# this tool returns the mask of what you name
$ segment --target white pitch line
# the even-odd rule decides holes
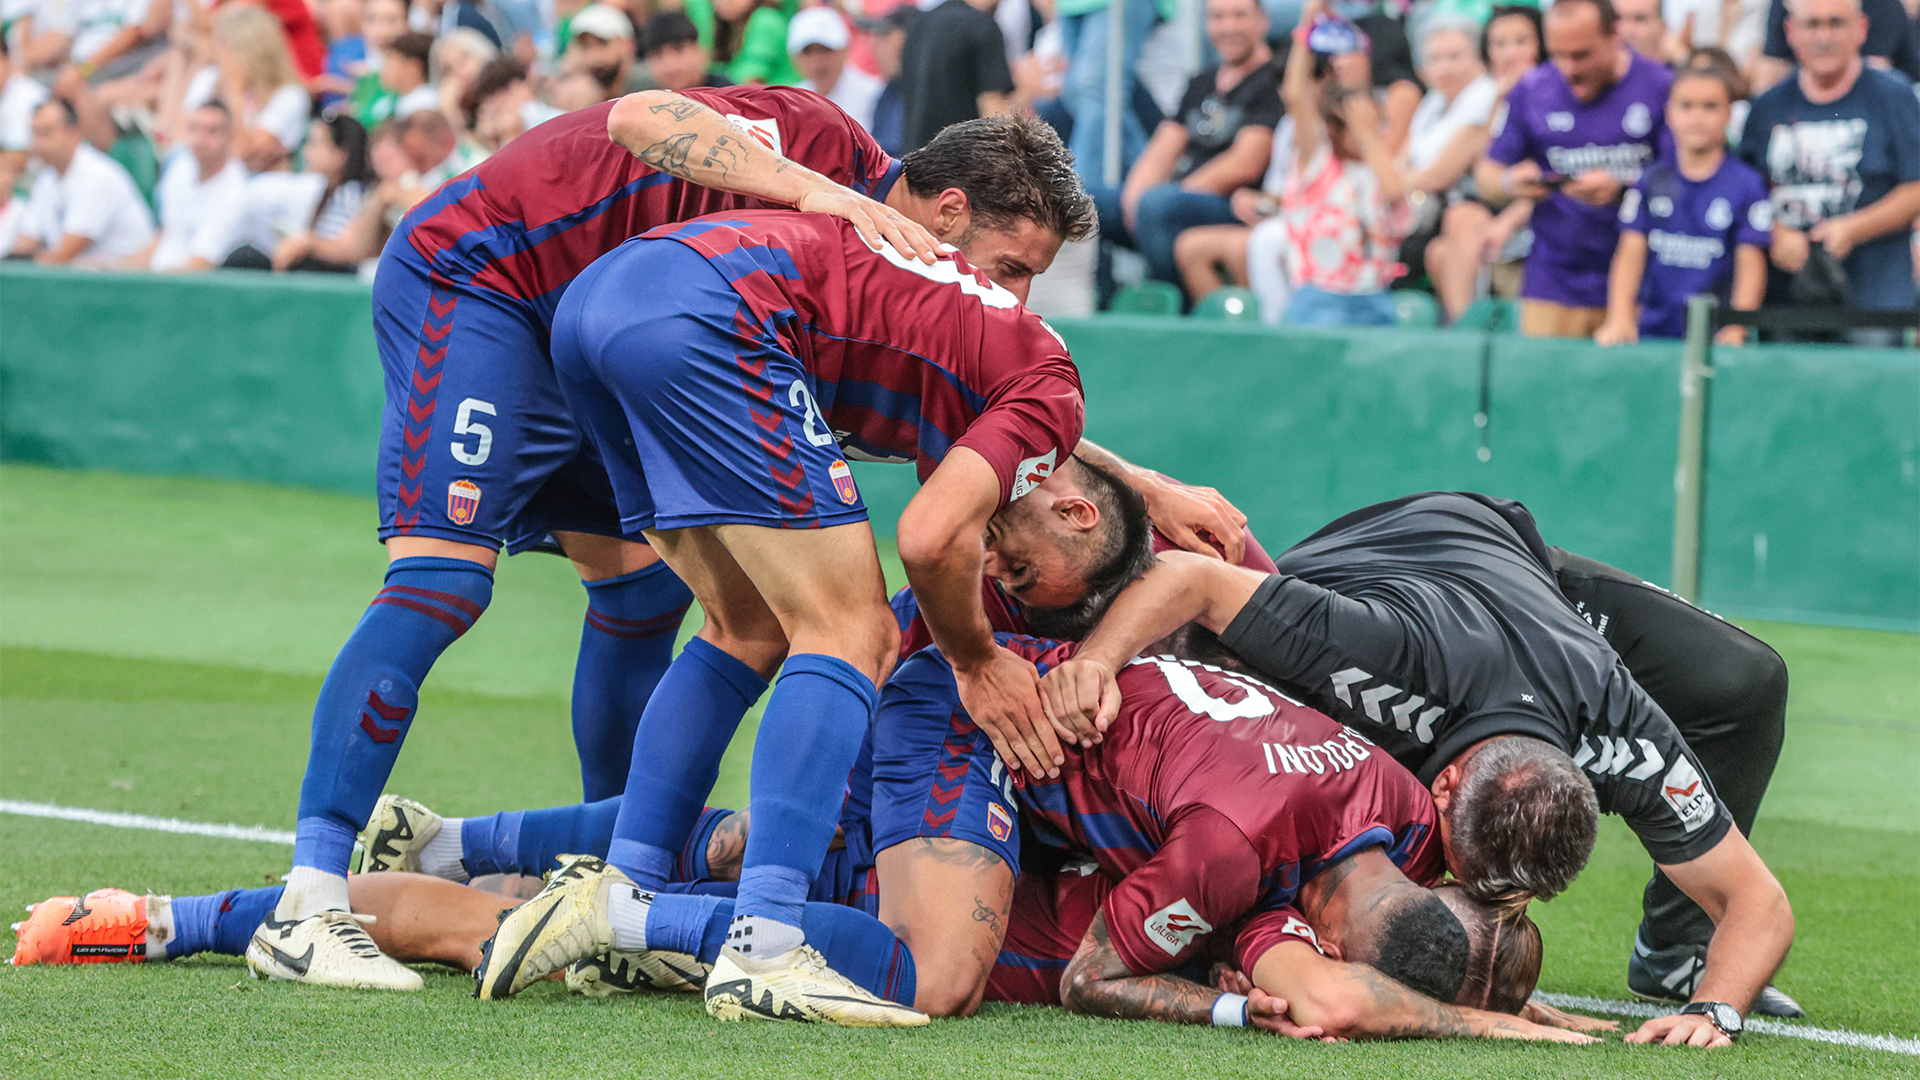
[[[1920,1056],[1920,1039],[1908,1039],[1885,1035],[1865,1035],[1846,1031],[1806,1026],[1751,1016],[1744,1023],[1745,1029],[1762,1033],[1859,1048],[1873,1049],[1900,1054]],[[1612,1000],[1537,991],[1535,997],[1557,1008],[1646,1018],[1671,1014],[1678,1009],[1641,1002]]]
[[[51,804],[0,799],[0,813],[73,821],[105,826],[289,845],[294,843],[294,833],[257,826],[196,822],[137,814],[68,807]],[[1761,1018],[1749,1018],[1744,1026],[1753,1031],[1839,1045],[1920,1056],[1920,1040],[1795,1025]],[[1575,995],[1541,992],[1535,995],[1550,1005],[1564,1009],[1638,1017],[1665,1015],[1676,1010],[1640,1002],[1616,1001]]]
[[[111,827],[136,829],[289,845],[294,844],[295,834],[289,831],[269,829],[263,826],[243,826],[231,824],[198,822],[136,814],[67,807],[51,804],[0,799],[0,813],[74,821]]]

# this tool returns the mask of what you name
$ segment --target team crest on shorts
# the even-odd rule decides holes
[[[1005,842],[1009,839],[1013,828],[1013,822],[1008,812],[998,802],[988,802],[987,807],[987,823],[989,832],[996,841]]]
[[[859,500],[858,492],[848,464],[843,460],[836,460],[829,468],[828,472],[837,493],[842,502],[848,505],[853,505]]]
[[[464,526],[470,524],[474,521],[482,494],[481,489],[469,480],[461,479],[449,483],[447,498],[449,519],[455,524]]]

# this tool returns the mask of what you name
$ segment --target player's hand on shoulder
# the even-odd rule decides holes
[[[1214,488],[1187,485],[1168,480],[1144,486],[1141,493],[1154,526],[1171,541],[1186,550],[1236,564],[1244,557],[1245,547],[1244,529],[1248,518]]]
[[[1063,740],[1090,747],[1101,741],[1117,714],[1121,700],[1115,670],[1096,660],[1073,657],[1054,667],[1039,683],[1040,697],[1046,719]]]
[[[1619,1030],[1618,1021],[1607,1020],[1565,1012],[1531,998],[1521,1011],[1520,1017],[1538,1025],[1587,1032]]]
[[[1674,1014],[1651,1018],[1636,1031],[1626,1036],[1625,1041],[1629,1043],[1710,1048],[1729,1046],[1732,1041],[1708,1017],[1699,1014],[1689,1015]]]
[[[987,733],[1000,756],[1010,769],[1024,769],[1034,776],[1056,777],[1065,757],[1052,727],[1047,723],[1039,695],[1039,678],[1033,664],[996,644],[986,662],[967,667],[955,666],[956,681],[963,705],[974,722]]]
[[[885,243],[902,253],[931,264],[936,262],[941,244],[926,228],[890,207],[844,187],[806,192],[794,206],[799,211],[824,213],[848,220],[863,240],[873,248]]]

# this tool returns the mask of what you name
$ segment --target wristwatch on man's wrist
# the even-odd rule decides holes
[[[1739,1011],[1729,1004],[1722,1002],[1691,1002],[1681,1009],[1681,1015],[1703,1015],[1717,1028],[1730,1039],[1737,1039],[1743,1030],[1743,1021]]]

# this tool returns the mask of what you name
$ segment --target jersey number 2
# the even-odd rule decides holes
[[[788,397],[790,405],[796,408],[804,408],[803,433],[809,443],[817,447],[833,444],[836,440],[831,432],[815,429],[820,421],[819,411],[815,400],[802,380],[796,380],[791,384]]]

